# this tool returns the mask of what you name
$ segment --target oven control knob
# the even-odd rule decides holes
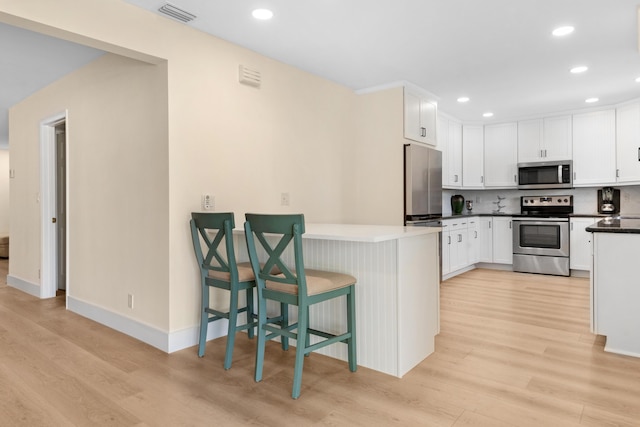
[[[526,199],[524,199],[524,203],[527,204],[528,202],[528,200]]]
[[[564,199],[564,202],[567,203],[568,203],[568,199]]]
[[[558,203],[561,203],[562,201],[562,199],[558,199]]]

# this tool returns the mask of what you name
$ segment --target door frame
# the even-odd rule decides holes
[[[41,207],[41,260],[40,283],[40,298],[51,298],[56,296],[58,286],[57,281],[57,227],[51,220],[56,217],[56,135],[55,128],[64,121],[67,127],[65,135],[65,146],[68,154],[68,112],[65,110],[40,122],[40,191],[39,200]],[[66,234],[67,270],[69,262],[68,255],[68,239],[69,231],[67,222]],[[69,296],[68,275],[65,286]],[[68,177],[64,185],[68,193]],[[66,206],[68,214],[68,199],[67,197]]]

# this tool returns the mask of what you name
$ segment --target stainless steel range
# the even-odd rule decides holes
[[[513,271],[569,276],[570,272],[569,263],[569,214],[573,213],[573,198],[569,195],[564,196],[521,196],[521,215],[514,218],[513,243]]]

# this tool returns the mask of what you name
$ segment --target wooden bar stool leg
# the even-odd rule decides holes
[[[258,315],[257,346],[256,351],[255,374],[255,381],[259,383],[262,379],[264,357],[266,341],[266,332],[263,327],[266,323],[267,319],[266,310],[266,303],[264,299],[259,297],[258,300]]]
[[[224,364],[225,371],[231,367],[234,347],[237,323],[238,309],[238,290],[232,286],[230,293],[230,302],[228,324],[227,340]]]
[[[355,287],[352,287],[351,291],[346,295],[347,309],[348,332],[350,332],[351,336],[347,341],[348,349],[348,358],[349,368],[351,372],[355,372],[357,369],[357,358],[356,335],[356,319],[355,296]]]
[[[253,289],[246,289],[246,305],[247,309],[246,316],[246,322],[247,324],[251,323],[255,321],[254,300]],[[248,336],[251,340],[254,337],[255,325],[247,330]]]
[[[203,286],[202,294],[201,309],[201,313],[200,332],[199,337],[198,356],[203,357],[205,353],[206,340],[209,321],[209,315],[206,310],[208,306],[209,298],[209,290],[207,286]]]
[[[288,319],[288,304],[282,303],[280,304],[281,316],[282,319],[281,324],[281,328],[284,329],[289,326]],[[281,336],[281,345],[282,349],[286,351],[287,350],[289,349],[289,338],[284,336]]]
[[[306,345],[304,345],[308,340],[308,319],[307,315],[308,311],[306,307],[299,310],[297,333],[297,344],[295,361],[292,397],[296,400],[300,395],[304,361],[306,350]]]

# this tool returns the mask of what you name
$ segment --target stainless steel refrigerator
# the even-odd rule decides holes
[[[416,144],[405,144],[404,149],[404,175],[405,203],[404,216],[406,225],[419,225],[415,223],[439,219],[442,215],[442,155],[440,151]]]

